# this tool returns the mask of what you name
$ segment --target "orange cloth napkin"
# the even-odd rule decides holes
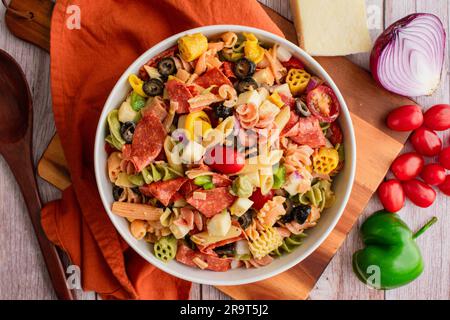
[[[93,160],[94,138],[98,120],[107,97],[121,74],[136,58],[153,45],[174,34],[194,27],[216,24],[242,24],[264,29],[282,36],[281,32],[255,0],[236,1],[220,0],[148,0],[144,1],[114,0],[60,0],[55,4],[51,27],[51,86],[55,121],[68,164],[73,184],[63,192],[62,199],[47,204],[42,212],[42,224],[50,240],[67,252],[72,262],[81,268],[82,285],[84,290],[95,291],[102,294],[104,298],[129,299],[185,299],[189,298],[190,283],[171,276],[152,266],[134,252],[121,238],[110,221],[101,203],[95,182]],[[67,28],[76,22],[78,7],[81,21],[81,29]]]

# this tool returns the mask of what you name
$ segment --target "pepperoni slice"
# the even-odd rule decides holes
[[[222,64],[223,70],[223,74],[224,72],[225,76],[229,78],[236,79],[236,77],[233,70],[234,68],[234,64],[233,62],[225,61]]]
[[[191,231],[194,227],[194,219],[195,213],[193,209],[188,207],[184,207],[180,209],[180,214],[177,219],[176,219],[172,222],[174,225],[187,227]]]
[[[206,269],[212,271],[223,272],[229,270],[231,267],[231,259],[227,258],[220,258],[214,255],[197,252],[193,250],[186,245],[181,243],[178,247],[176,256],[176,260],[181,263],[194,267],[198,267],[193,261],[194,258],[198,258],[207,263]]]
[[[290,133],[290,130],[297,124],[299,120],[299,116],[293,111],[291,111],[289,120],[283,129],[280,134],[280,136],[291,136],[287,133]]]
[[[178,108],[176,112],[179,114],[189,113],[189,105],[188,100],[193,97],[193,96],[188,86],[177,80],[173,79],[166,82],[166,89],[170,100],[175,101],[173,102],[178,102]]]
[[[188,195],[189,195],[194,191],[199,189],[202,188],[196,185],[195,185],[193,180],[189,180],[181,187],[179,191],[181,195],[183,195],[186,199]]]
[[[198,190],[186,196],[186,201],[203,214],[208,218],[213,216],[219,213],[223,210],[229,207],[233,204],[235,200],[235,196],[231,195],[228,191],[228,187],[220,187],[209,190]],[[205,199],[201,199],[195,194],[203,192]]]
[[[204,74],[197,79],[195,81],[196,84],[206,89],[213,85],[217,85],[219,87],[224,84],[230,85],[231,87],[232,83],[231,82],[224,73],[217,68],[213,68],[204,73]]]
[[[312,148],[316,148],[321,147],[326,145],[326,139],[320,126],[318,118],[313,117],[309,117],[307,118],[300,118],[298,124],[298,131],[297,135],[290,137],[293,141],[301,145],[307,145]]]
[[[166,117],[168,113],[166,109],[167,109],[166,105],[165,105],[163,100],[159,97],[157,97],[152,100],[151,104],[142,109],[141,112],[142,116],[145,117],[149,115],[149,114],[153,114],[162,122]]]
[[[193,96],[196,96],[201,94],[200,88],[197,86],[192,85],[188,85],[187,87],[190,92]]]
[[[189,179],[182,177],[178,178],[165,181],[160,181],[152,183],[148,185],[145,185],[140,188],[141,193],[145,195],[154,197],[160,201],[164,206],[168,206],[174,196],[181,187]]]
[[[227,187],[231,185],[232,183],[231,179],[228,176],[220,174],[214,173],[212,176],[212,182],[216,188],[219,187]]]
[[[161,152],[166,135],[165,130],[160,120],[153,114],[149,114],[140,121],[138,123],[136,127],[131,146],[126,148],[126,152],[123,153],[124,159],[131,161],[135,168],[136,172],[139,172],[153,161]]]
[[[228,244],[233,243],[240,240],[245,238],[243,234],[240,235],[240,236],[219,241],[208,246],[198,246],[201,252],[205,253],[210,252],[214,249],[219,247],[224,246]]]

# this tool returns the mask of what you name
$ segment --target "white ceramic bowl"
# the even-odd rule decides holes
[[[231,25],[214,25],[189,30],[175,35],[152,47],[139,57],[124,73],[117,82],[107,100],[100,118],[96,134],[95,147],[95,167],[96,179],[100,195],[104,206],[112,222],[120,234],[134,250],[150,263],[162,270],[177,277],[194,282],[212,285],[236,285],[256,282],[276,275],[294,266],[310,255],[323,242],[333,229],[341,216],[349,198],[354,179],[356,163],[356,146],[353,128],[348,109],[340,92],[331,78],[319,64],[308,54],[292,43],[271,33],[258,29],[243,26]],[[153,255],[150,245],[143,240],[139,241],[132,236],[129,230],[129,223],[124,218],[114,215],[111,211],[111,206],[113,202],[112,191],[112,186],[108,178],[106,167],[107,156],[104,150],[104,144],[107,114],[114,108],[118,108],[126,96],[130,89],[127,79],[129,74],[138,72],[139,68],[155,55],[175,45],[178,39],[184,35],[201,32],[207,37],[220,34],[227,31],[239,32],[252,32],[263,42],[280,44],[286,48],[295,56],[300,59],[312,73],[322,78],[331,86],[338,98],[342,109],[339,121],[343,131],[345,147],[345,166],[334,182],[334,188],[337,200],[334,206],[324,212],[316,227],[307,231],[308,237],[304,239],[304,243],[290,254],[275,259],[270,265],[257,269],[248,269],[242,268],[230,270],[226,272],[216,272],[198,269],[181,264],[174,260],[166,264],[159,260]]]

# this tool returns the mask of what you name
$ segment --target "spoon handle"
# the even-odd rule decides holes
[[[30,147],[26,141],[22,140],[17,142],[9,152],[3,152],[3,155],[17,181],[22,193],[37,238],[56,294],[59,299],[66,300],[75,300],[67,285],[64,269],[57,251],[56,247],[49,241],[44,232],[40,222],[42,203],[38,191],[34,169],[32,164],[32,160]]]

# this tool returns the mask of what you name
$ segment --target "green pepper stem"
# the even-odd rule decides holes
[[[413,235],[413,239],[415,239],[422,235],[422,234],[430,228],[433,224],[437,222],[437,217],[434,217],[430,220],[421,228]]]

